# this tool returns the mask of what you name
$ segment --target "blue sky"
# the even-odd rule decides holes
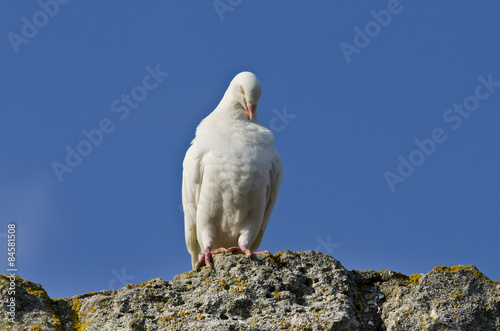
[[[180,209],[182,160],[200,120],[214,109],[234,75],[245,70],[254,72],[262,82],[263,92],[259,105],[259,120],[275,132],[275,143],[284,163],[284,178],[278,200],[260,248],[276,252],[282,250],[318,250],[336,257],[348,269],[393,269],[408,274],[428,271],[438,265],[474,264],[491,279],[500,280],[499,219],[500,46],[497,1],[468,2],[434,1],[255,1],[151,2],[125,1],[88,2],[45,0],[37,2],[1,1],[0,6],[1,53],[0,70],[0,156],[0,236],[4,269],[7,273],[7,224],[16,223],[17,267],[21,277],[43,284],[51,297],[69,296],[97,290],[118,289],[129,282],[140,283],[156,277],[168,279],[191,268],[184,240],[183,217]]]

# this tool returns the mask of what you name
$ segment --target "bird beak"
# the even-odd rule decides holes
[[[257,105],[255,104],[250,103],[245,101],[245,105],[247,113],[247,117],[251,122],[254,117],[257,109]]]

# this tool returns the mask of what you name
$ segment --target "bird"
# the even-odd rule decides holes
[[[233,78],[217,107],[197,125],[195,136],[185,155],[182,174],[182,202],[184,214],[185,238],[187,249],[190,254],[193,270],[205,265],[210,268],[212,254],[227,252],[242,252],[250,258],[256,254],[270,253],[266,251],[256,252],[261,242],[277,198],[283,176],[283,167],[280,155],[273,145],[274,141],[274,133],[257,120],[257,105],[262,93],[262,84],[255,74],[247,71],[238,74]]]

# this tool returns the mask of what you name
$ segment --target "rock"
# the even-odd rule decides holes
[[[252,261],[240,253],[216,254],[214,268],[203,268],[178,275],[170,282],[157,278],[139,285],[130,284],[118,291],[101,291],[60,299],[50,299],[41,286],[24,279],[16,278],[16,306],[14,322],[9,321],[8,294],[10,279],[5,276],[0,277],[1,295],[4,307],[0,314],[0,330],[255,330],[500,330],[500,283],[489,280],[473,266],[437,267],[426,274],[405,275],[391,271],[348,271],[333,257],[314,251],[298,252],[283,251],[275,254],[254,256]]]

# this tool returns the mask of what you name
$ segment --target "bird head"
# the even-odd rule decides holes
[[[246,118],[251,121],[256,120],[257,118],[257,104],[260,98],[262,91],[262,87],[260,82],[256,75],[250,72],[241,72],[235,76],[231,82],[226,94],[229,92],[231,98],[232,108],[237,112],[236,116],[240,118]]]

